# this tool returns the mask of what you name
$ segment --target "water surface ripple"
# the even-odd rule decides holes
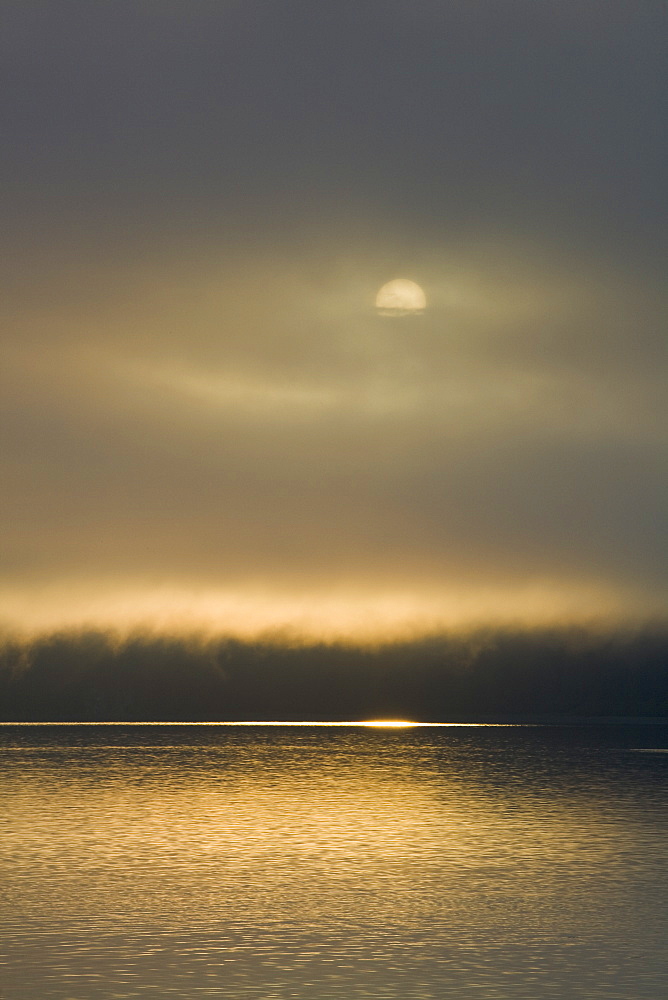
[[[667,995],[668,881],[668,730],[663,726],[401,729],[217,727],[213,726],[0,726],[0,784],[3,800],[0,852],[2,1000],[198,997],[318,1000],[326,998],[403,1000],[529,1000],[587,998],[653,1000]]]

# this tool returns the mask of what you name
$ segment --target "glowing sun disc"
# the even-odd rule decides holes
[[[426,308],[426,297],[422,288],[414,281],[400,278],[392,280],[381,287],[376,296],[375,304],[378,311],[383,315],[404,315],[421,313]]]

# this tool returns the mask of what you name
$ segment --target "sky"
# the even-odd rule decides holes
[[[5,0],[0,9],[2,172],[2,534],[0,628],[33,632],[70,627],[199,629],[248,637],[266,633],[376,641],[488,624],[643,623],[666,619],[666,128],[668,6],[659,0],[355,0],[189,0],[71,0],[66,4]],[[401,277],[424,289],[426,309],[388,316],[374,306],[379,287]]]

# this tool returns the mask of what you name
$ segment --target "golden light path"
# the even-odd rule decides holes
[[[277,720],[267,721],[157,721],[32,721],[8,722],[0,721],[0,727],[7,726],[168,726],[195,727],[200,726],[219,727],[312,727],[335,728],[339,727],[354,728],[461,728],[484,727],[509,728],[535,727],[533,723],[448,722],[415,722],[407,720],[389,719],[355,721],[281,721]]]

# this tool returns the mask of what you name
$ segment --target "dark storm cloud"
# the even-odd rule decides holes
[[[651,617],[665,608],[665,299],[660,262],[665,246],[665,6],[647,3],[379,3],[25,3],[4,3],[2,39],[6,279],[1,312],[6,348],[3,430],[7,525],[3,589],[8,619],[32,621],[30,609],[54,607],[50,622],[75,618],[87,595],[166,586],[197,596],[259,587],[265,612],[273,596],[324,592],[414,594],[415,606],[382,612],[397,619],[442,602],[474,619],[508,606],[519,618],[608,612]],[[427,294],[427,313],[397,321],[376,316],[371,306],[378,286],[400,274],[420,282]]]

